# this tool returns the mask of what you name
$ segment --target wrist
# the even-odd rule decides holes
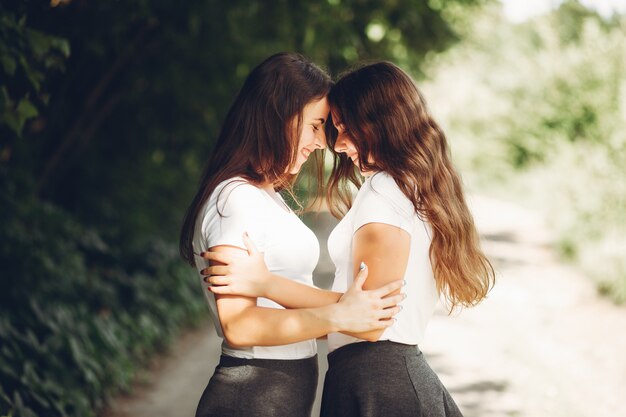
[[[276,286],[277,276],[268,271],[267,272],[262,280],[261,291],[262,292],[261,297],[269,299],[274,300],[274,291],[273,291]]]
[[[341,308],[339,304],[335,303],[322,307],[323,311],[322,312],[323,317],[322,318],[325,322],[328,328],[329,332],[341,332],[343,329],[340,322],[341,312]]]

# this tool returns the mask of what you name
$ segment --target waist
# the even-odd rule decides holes
[[[389,357],[400,357],[415,356],[421,353],[417,345],[405,344],[389,341],[380,341],[376,342],[367,342],[351,343],[338,348],[328,354],[328,363],[330,368],[345,363],[349,360],[353,362],[360,360],[370,362],[373,360],[384,360]]]
[[[315,338],[291,344],[274,346],[254,346],[247,348],[231,348],[224,339],[222,345],[222,354],[226,355],[230,357],[245,359],[258,359],[281,360],[296,360],[309,358],[317,354],[317,344]]]
[[[220,358],[219,366],[228,367],[247,366],[245,365],[276,369],[283,369],[287,370],[292,369],[298,369],[304,367],[309,367],[313,365],[316,367],[318,362],[317,358],[317,354],[311,357],[299,359],[274,359],[252,358],[247,358],[233,357],[228,355],[222,354]]]

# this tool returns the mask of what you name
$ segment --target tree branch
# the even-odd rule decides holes
[[[98,126],[105,118],[92,116],[98,103],[113,80],[123,69],[129,66],[140,57],[146,54],[137,54],[137,50],[144,44],[146,37],[159,25],[157,20],[151,19],[142,27],[124,51],[107,70],[99,80],[87,98],[80,114],[75,120],[68,132],[47,163],[39,179],[38,194],[40,195],[49,183],[58,169],[61,162],[70,150],[76,148],[77,144],[81,139],[88,140],[90,135],[85,135],[89,131],[91,135],[96,130],[93,126]],[[109,108],[105,113],[98,110],[97,114],[109,113],[113,108]],[[119,97],[115,102],[120,102]],[[112,103],[108,99],[106,103]]]

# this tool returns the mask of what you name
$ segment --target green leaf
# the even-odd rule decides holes
[[[44,78],[42,74],[38,71],[32,68],[29,64],[24,56],[21,56],[19,61],[27,77],[35,91],[38,93],[41,87],[41,82]]]
[[[39,113],[36,107],[27,99],[23,98],[18,105],[16,110],[22,124],[27,120],[31,118],[36,117]]]
[[[23,128],[27,120],[37,116],[39,113],[37,109],[27,98],[23,98],[15,109],[11,109],[10,106],[6,106],[6,99],[9,97],[3,94],[3,99],[5,102],[5,106],[4,111],[0,113],[0,124],[3,124],[9,127],[17,136],[21,136]],[[6,94],[6,91],[2,92]]]
[[[48,35],[36,30],[29,29],[26,33],[29,44],[35,56],[40,57],[50,53],[52,49],[59,51],[66,59],[70,54],[70,45],[68,40],[53,36]]]
[[[66,39],[60,38],[56,38],[56,37],[51,39],[51,46],[61,52],[64,57],[67,58],[70,56],[71,51],[70,46],[70,42]]]
[[[21,135],[21,129],[19,125],[18,120],[15,113],[7,111],[3,113],[5,114],[0,113],[0,125],[2,124],[6,125],[9,129],[19,136]]]
[[[10,97],[6,88],[6,86],[2,86],[0,89],[0,112],[4,111],[5,109],[13,106],[13,102]]]
[[[13,57],[3,54],[0,57],[0,61],[3,67],[5,73],[10,76],[14,76],[17,66],[17,64]]]

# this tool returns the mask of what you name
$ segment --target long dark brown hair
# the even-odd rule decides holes
[[[483,299],[493,285],[495,278],[493,267],[480,249],[479,236],[465,199],[460,179],[451,162],[446,136],[428,112],[425,100],[411,78],[393,63],[379,62],[356,69],[341,77],[332,88],[328,98],[334,123],[341,123],[358,152],[362,171],[383,171],[389,174],[414,206],[419,216],[431,223],[433,234],[430,249],[430,257],[438,291],[444,296],[450,307],[475,305]],[[360,177],[354,164],[343,154],[336,155],[327,191],[330,211],[337,217],[343,215],[351,206],[350,182],[360,187]],[[334,148],[338,131],[331,129],[327,136],[329,147]]]
[[[224,121],[216,143],[203,172],[198,190],[185,215],[181,231],[179,248],[181,257],[194,267],[193,238],[196,220],[204,205],[218,184],[233,177],[241,177],[255,185],[270,181],[277,190],[291,187],[296,176],[289,173],[289,169],[296,160],[298,141],[302,127],[302,112],[307,104],[326,96],[332,84],[328,74],[299,54],[279,53],[268,58],[251,71],[234,101]],[[313,152],[313,162],[318,161],[318,152]],[[294,117],[297,122],[297,128],[293,129]]]

